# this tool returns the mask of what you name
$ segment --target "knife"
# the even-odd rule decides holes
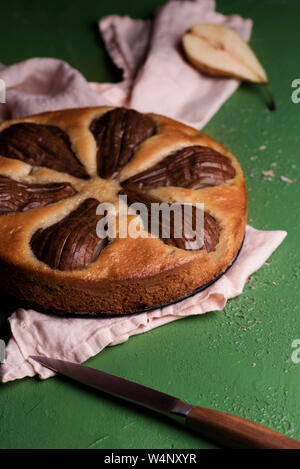
[[[290,438],[269,428],[241,417],[215,410],[188,404],[177,398],[156,390],[117,376],[79,364],[46,357],[32,356],[30,358],[53,371],[100,390],[114,395],[170,416],[181,416],[186,427],[196,431],[226,447],[244,449],[248,448],[255,449],[300,449],[300,442]]]

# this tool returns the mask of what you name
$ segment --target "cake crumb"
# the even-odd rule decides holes
[[[271,170],[262,170],[262,174],[265,176],[269,176],[273,177],[274,176],[274,172],[271,168]]]
[[[291,179],[284,176],[280,176],[280,180],[284,182],[291,183],[292,183],[295,181]]]

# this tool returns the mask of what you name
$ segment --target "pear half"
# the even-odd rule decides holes
[[[197,68],[201,71],[210,75],[217,76],[229,76],[244,80],[258,83],[267,84],[268,80],[266,73],[251,49],[238,33],[227,27],[215,24],[195,24],[190,29],[182,38],[183,47],[188,60]]]

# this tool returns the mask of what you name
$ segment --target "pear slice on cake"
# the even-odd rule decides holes
[[[204,24],[194,24],[188,32],[183,35],[182,40],[183,48],[187,58],[194,66],[204,73],[214,76],[233,77],[243,80],[268,85],[268,78],[264,69],[249,46],[237,32],[225,26],[214,24]],[[275,107],[273,98],[268,89],[271,100],[271,108]]]

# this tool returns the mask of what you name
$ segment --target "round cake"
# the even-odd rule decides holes
[[[244,238],[247,212],[247,197],[242,170],[236,158],[223,146],[197,130],[160,115],[144,114],[126,108],[94,107],[50,112],[0,123],[0,281],[2,290],[18,298],[25,304],[44,312],[84,314],[125,314],[165,304],[190,294],[200,287],[211,282],[229,267],[238,253]],[[164,231],[164,215],[159,214],[157,230],[153,230],[151,207],[163,204],[165,208],[190,206],[191,226],[200,212],[202,216],[202,236],[191,239],[183,226],[178,234],[177,218],[171,210],[168,218],[169,232]],[[105,232],[103,222],[109,214],[105,207],[114,207],[116,216],[115,230]],[[128,226],[134,222],[139,236],[128,236]],[[149,209],[144,217],[140,211],[131,210],[141,204]],[[126,237],[121,233],[121,220],[127,219]]]

